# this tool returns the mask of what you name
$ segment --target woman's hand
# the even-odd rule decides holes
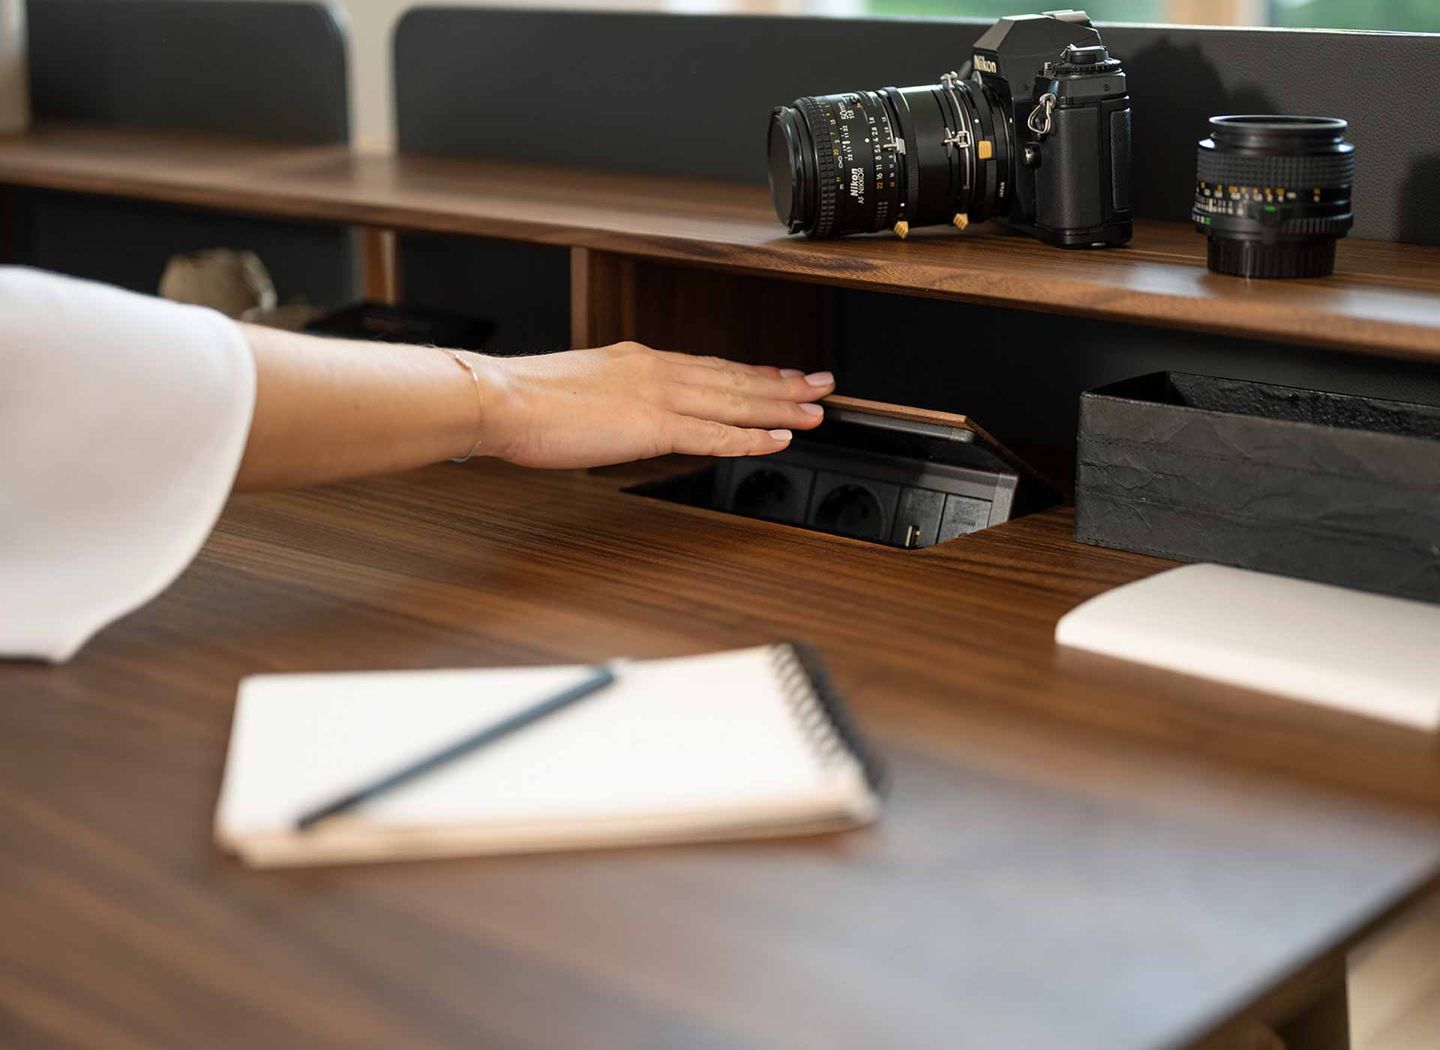
[[[814,402],[834,391],[834,379],[828,372],[812,374],[654,350],[637,343],[625,342],[606,347],[519,358],[500,358],[466,355],[479,371],[484,389],[480,453],[531,467],[566,468],[601,466],[673,453],[719,456],[763,455],[787,448],[793,429],[811,429],[821,422],[824,410]]]

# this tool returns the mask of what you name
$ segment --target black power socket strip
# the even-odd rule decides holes
[[[797,435],[790,448],[772,456],[723,460],[704,470],[637,486],[630,492],[906,549],[920,549],[1009,520],[1022,499],[1028,507],[1053,500],[1053,493],[1035,491],[1039,485],[998,453],[977,443],[974,430],[848,410],[828,413],[827,422],[815,431]]]

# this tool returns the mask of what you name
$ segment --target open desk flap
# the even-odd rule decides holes
[[[951,465],[1016,474],[1023,484],[1041,489],[1039,504],[1055,501],[1055,486],[967,415],[834,394],[821,402],[826,410],[826,423],[816,432],[796,434],[799,443],[814,440],[832,444],[852,443],[865,448],[893,451]]]

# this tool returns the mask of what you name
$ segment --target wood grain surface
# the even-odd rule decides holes
[[[1139,223],[1131,246],[1105,251],[1059,251],[988,224],[962,234],[947,228],[918,230],[903,243],[887,234],[822,243],[784,236],[762,188],[699,181],[414,156],[365,158],[336,147],[302,147],[129,130],[59,127],[0,139],[0,182],[387,229],[438,231],[604,250],[626,255],[857,288],[881,290],[1440,361],[1440,249],[1353,240],[1341,241],[1335,277],[1296,281],[1248,281],[1211,274],[1204,266],[1204,240],[1184,224]]]
[[[1067,512],[1049,512],[916,553],[895,550],[622,494],[639,469],[540,474],[479,461],[328,489],[236,498],[195,564],[158,600],[104,632],[67,666],[0,666],[0,1047],[341,1047],[1048,1048],[1121,1050],[1213,1042],[1216,1032],[1298,1011],[1340,950],[1433,884],[1440,867],[1440,751],[1433,737],[1324,710],[1055,649],[1054,621],[1078,601],[1167,563],[1074,544]],[[520,664],[674,655],[793,637],[815,641],[893,775],[884,819],[862,832],[789,841],[255,873],[211,846],[210,826],[238,679],[256,672]]]

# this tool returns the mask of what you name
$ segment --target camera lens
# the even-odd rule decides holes
[[[798,98],[792,105],[778,107],[772,115],[768,139],[770,188],[777,215],[791,232],[821,238],[895,228],[900,222],[912,226],[985,220],[1001,209],[1011,153],[1007,125],[998,116],[1000,108],[981,84],[948,76],[940,84]]]
[[[1210,137],[1199,142],[1196,186],[1192,217],[1197,229],[1208,236],[1208,266],[1215,272],[1248,277],[1277,278],[1325,276],[1333,271],[1336,241],[1352,226],[1351,195],[1354,171],[1354,145],[1344,140],[1347,122],[1337,118],[1293,116],[1241,115],[1210,118]]]

